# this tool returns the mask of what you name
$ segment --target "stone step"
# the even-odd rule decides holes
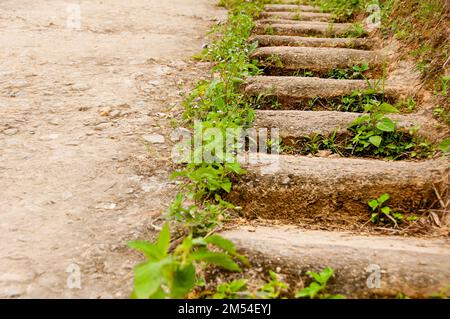
[[[411,87],[392,85],[389,81],[383,84],[376,80],[347,80],[331,79],[312,77],[288,76],[257,76],[248,78],[244,87],[244,91],[246,95],[254,97],[264,97],[268,99],[277,99],[281,104],[283,109],[304,109],[310,100],[318,98],[323,99],[334,99],[349,95],[353,92],[359,90],[365,90],[372,88],[381,93],[390,100],[399,100],[410,96],[414,93]]]
[[[261,12],[259,18],[264,19],[281,19],[301,21],[322,21],[326,22],[331,20],[332,16],[331,14],[327,13],[305,12]]]
[[[390,194],[391,198],[388,203],[392,209],[407,213],[430,207],[437,200],[434,187],[438,189],[448,186],[448,161],[441,159],[437,159],[417,162],[407,161],[391,161],[349,158],[329,158],[250,153],[252,160],[242,164],[247,173],[239,178],[226,200],[241,207],[244,217],[283,220],[293,223],[307,223],[351,227],[358,227],[366,223],[371,218],[367,202],[385,193]]]
[[[257,110],[254,124],[255,128],[265,128],[269,129],[276,128],[279,130],[280,137],[283,141],[296,140],[305,136],[310,136],[314,134],[318,134],[327,135],[332,134],[336,131],[338,135],[343,135],[348,134],[347,129],[355,119],[362,115],[361,113],[330,111],[295,111],[289,110],[285,111],[277,110]],[[439,124],[436,120],[430,119],[422,115],[414,114],[408,114],[404,115],[396,114],[390,114],[389,117],[396,121],[398,129],[408,132],[412,128],[418,128],[417,134],[432,140],[439,135],[437,128]]]
[[[266,35],[256,35],[251,38],[250,41],[257,41],[259,46],[263,47],[270,46],[309,47],[330,47],[343,48],[366,49],[371,49],[371,44],[368,39],[352,38],[318,38],[310,37],[288,36]]]
[[[248,256],[254,268],[262,268],[265,272],[278,269],[278,273],[289,278],[289,283],[298,289],[302,289],[304,280],[309,280],[306,271],[319,272],[327,267],[333,267],[336,277],[329,281],[329,293],[342,294],[348,298],[396,297],[398,293],[417,298],[428,298],[450,285],[450,244],[448,239],[426,239],[385,236],[360,236],[342,232],[308,231],[289,226],[255,227],[242,226],[237,229],[226,231],[222,235],[235,243],[240,251]]]
[[[319,12],[321,11],[319,7],[316,6],[302,5],[282,4],[269,4],[265,6],[265,10],[267,11],[276,12],[295,11],[300,12]]]
[[[255,27],[253,33],[257,34],[276,35],[299,36],[320,36],[333,37],[342,36],[349,32],[353,27],[353,25],[348,23],[331,23],[323,22],[301,21],[284,23],[272,19],[269,21],[259,21]],[[293,21],[291,20],[283,20],[286,21]]]
[[[316,74],[325,74],[331,70],[336,69],[344,69],[351,68],[356,65],[360,65],[365,63],[369,64],[371,70],[379,68],[385,60],[384,57],[380,51],[371,51],[341,48],[300,47],[262,47],[257,49],[252,53],[251,58],[259,61],[262,66],[269,68],[270,72],[282,73],[285,72],[294,72],[300,70],[312,71]]]

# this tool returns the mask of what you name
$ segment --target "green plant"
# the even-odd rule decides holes
[[[445,155],[449,155],[450,153],[450,138],[447,138],[445,139],[439,143],[438,147],[444,154]]]
[[[202,207],[192,204],[191,205],[185,204],[185,195],[183,193],[179,193],[171,204],[168,211],[167,217],[168,219],[182,224],[187,229],[188,233],[192,233],[195,236],[205,236],[221,226],[222,223],[228,219],[230,212],[234,210],[236,206],[222,200],[218,195],[216,199],[217,204],[213,204],[205,202]]]
[[[194,199],[199,199],[204,197],[213,198],[215,194],[219,194],[223,192],[230,193],[232,184],[229,178],[231,173],[240,174],[246,173],[245,172],[238,163],[224,163],[223,165],[220,163],[205,163],[199,164],[191,163],[183,170],[172,173],[172,178],[185,177],[191,182],[185,186],[192,194]]]
[[[344,33],[341,37],[354,38],[358,38],[363,37],[367,35],[367,32],[364,27],[361,23],[353,23],[350,29]]]
[[[365,113],[359,117],[347,128],[347,132],[343,132],[338,135],[336,130],[332,133],[327,135],[319,134],[305,136],[289,143],[283,143],[282,152],[290,154],[299,154],[303,155],[314,154],[321,150],[329,150],[342,156],[355,156],[380,157],[395,160],[407,158],[425,158],[430,157],[436,153],[436,146],[434,146],[423,138],[415,136],[415,127],[406,132],[396,128],[396,123],[385,114],[399,112],[395,107],[386,102],[381,102],[376,94],[360,95],[355,92],[352,96],[340,103],[332,104],[335,109],[346,107],[347,110],[360,111],[362,106]],[[354,102],[358,100],[363,102]]]
[[[314,281],[310,285],[297,292],[295,298],[302,298],[317,299],[315,298],[324,299],[342,299],[346,297],[339,295],[333,295],[326,292],[327,288],[328,282],[334,275],[334,269],[327,267],[321,273],[317,273],[310,271],[306,274]]]
[[[372,212],[370,221],[375,224],[381,223],[386,224],[392,222],[396,227],[398,223],[403,221],[403,215],[400,213],[395,213],[390,207],[384,204],[391,198],[389,194],[385,193],[379,197],[368,202],[368,204]]]
[[[351,20],[354,16],[362,10],[368,2],[367,0],[348,0],[344,1],[340,0],[316,0],[312,2],[320,6],[323,11],[327,11],[333,13],[335,17],[335,20],[340,21],[347,21]]]
[[[267,35],[274,35],[275,33],[275,31],[273,27],[272,26],[268,26],[264,28],[264,34]]]
[[[280,68],[284,67],[283,66],[283,63],[281,59],[278,55],[271,55],[265,59],[265,64],[267,64],[269,66]]]
[[[140,251],[146,256],[147,260],[135,268],[134,289],[132,297],[139,298],[184,298],[201,285],[200,271],[204,266],[215,265],[230,271],[241,271],[237,261],[247,265],[246,259],[237,253],[232,243],[217,235],[211,235],[235,207],[221,198],[223,194],[231,191],[231,175],[245,173],[232,155],[234,149],[230,150],[211,134],[206,134],[208,129],[214,129],[223,134],[228,130],[235,130],[237,134],[255,119],[250,103],[239,90],[239,86],[247,76],[261,74],[256,61],[250,61],[249,56],[257,45],[247,41],[254,26],[254,18],[261,12],[263,1],[248,2],[244,0],[222,0],[220,4],[228,8],[230,12],[227,23],[215,26],[212,32],[213,41],[195,58],[214,63],[212,79],[200,81],[195,88],[184,100],[183,122],[177,125],[194,128],[194,138],[188,143],[194,146],[201,137],[201,145],[183,159],[189,164],[172,175],[172,178],[181,178],[183,193],[178,194],[170,206],[166,217],[184,229],[183,236],[176,241],[181,241],[173,250],[169,250],[171,238],[168,224],[165,225],[155,243],[140,241],[129,243],[130,247]],[[208,159],[203,158],[204,153],[211,155]]]
[[[274,272],[273,271],[269,271],[270,279],[266,284],[259,288],[256,294],[258,298],[267,299],[277,299],[284,294],[286,294],[289,288],[289,286],[285,283],[281,281],[280,280],[278,275]]]
[[[397,130],[395,122],[384,114],[389,113],[397,113],[398,111],[395,107],[387,103],[382,103],[377,102],[366,105],[365,110],[370,113],[361,116],[354,121],[347,130],[354,133],[352,140],[352,145],[348,146],[352,154],[372,154],[385,157],[392,159],[397,159],[407,157],[411,157],[427,156],[433,153],[431,145],[425,141],[415,138],[409,133]]]
[[[414,98],[410,97],[405,100],[402,100],[396,103],[398,104],[394,105],[400,110],[404,111],[405,112],[411,112],[415,110],[417,104]]]
[[[450,297],[450,285],[447,286],[441,289],[438,292],[431,295],[430,298],[437,299],[449,299]]]
[[[283,144],[282,149],[284,153],[298,154],[302,155],[315,154],[321,150],[330,150],[338,154],[343,155],[343,147],[337,140],[337,129],[332,134],[328,135],[317,134],[311,135],[306,135],[299,139],[295,140],[295,146],[289,146]]]
[[[433,111],[434,116],[441,120],[445,123],[450,124],[450,111],[448,111],[444,108],[440,106],[437,106]]]
[[[360,65],[356,65],[351,68],[345,69],[332,69],[332,70],[328,72],[327,77],[335,79],[364,79],[364,72],[368,71],[370,66],[366,63],[364,63]]]
[[[247,290],[247,279],[238,279],[240,280],[235,280],[229,283],[225,283],[219,284],[216,289],[216,293],[211,297],[214,299],[236,299],[249,298],[250,296]]]
[[[134,288],[132,296],[134,298],[146,299],[151,298],[161,299],[166,298],[184,298],[195,288],[197,280],[196,268],[201,264],[218,266],[230,271],[240,271],[241,269],[234,259],[236,259],[246,264],[248,263],[245,258],[237,253],[234,244],[218,235],[214,235],[206,238],[201,237],[195,238],[190,235],[184,238],[180,245],[175,247],[173,253],[169,253],[171,238],[169,225],[166,223],[160,233],[156,242],[152,243],[141,241],[136,241],[128,243],[130,247],[143,253],[147,260],[134,268]],[[218,251],[211,250],[209,246],[215,247]]]
[[[292,72],[292,76],[309,77],[313,77],[314,75],[314,73],[310,71],[304,70],[298,70],[293,73]]]

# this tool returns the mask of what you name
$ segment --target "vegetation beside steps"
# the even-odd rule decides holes
[[[362,0],[271,1],[220,0],[219,4],[229,10],[228,22],[213,27],[212,40],[196,58],[213,63],[211,79],[200,81],[183,103],[185,110],[178,126],[194,132],[186,145],[196,147],[179,161],[179,169],[172,175],[179,183],[180,191],[163,217],[164,223],[158,236],[152,241],[130,242],[130,247],[141,252],[147,260],[135,267],[133,298],[348,298],[419,297],[446,296],[445,288],[450,284],[450,245],[441,235],[448,221],[448,161],[449,144],[445,123],[448,119],[448,77],[444,52],[449,45],[429,30],[432,20],[438,30],[445,32],[445,17],[449,13],[441,0],[412,1],[388,0],[379,3],[381,26],[375,31],[366,30],[363,24],[367,6],[374,1]],[[400,49],[416,46],[414,57],[422,74],[422,90],[432,91],[433,113],[443,126],[436,128],[433,122],[421,112],[408,119],[434,127],[429,132],[440,131],[429,140],[414,124],[406,131],[394,113],[416,113],[426,101],[401,92],[408,89],[386,83],[385,75],[396,68],[391,57],[384,59],[368,44],[373,37],[401,41]],[[265,125],[281,128],[281,139],[271,143],[272,150],[281,150],[281,154],[259,154],[270,163],[277,159],[279,166],[276,172],[262,172],[261,166],[239,163],[237,156],[240,150],[253,142],[248,138],[242,145],[224,145],[211,131],[237,139],[245,130],[261,123],[262,108],[278,113],[264,118]],[[368,277],[371,273],[384,274],[380,280],[370,283]],[[322,120],[306,121],[325,109]],[[319,127],[336,128],[331,132],[320,131]],[[202,156],[205,152],[211,155],[207,160]],[[294,144],[285,143],[294,136]],[[419,25],[420,35],[413,30]]]

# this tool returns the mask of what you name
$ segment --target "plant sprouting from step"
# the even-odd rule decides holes
[[[251,297],[250,293],[247,290],[247,279],[239,279],[228,283],[222,283],[217,286],[216,291],[212,297],[214,299],[247,299]]]
[[[368,113],[359,117],[349,126],[348,130],[353,133],[352,144],[348,146],[352,154],[372,154],[376,156],[381,156],[390,159],[395,159],[421,157],[426,157],[431,156],[434,152],[431,144],[420,138],[414,136],[414,129],[407,132],[397,129],[396,123],[389,117],[385,114],[392,113],[399,113],[398,109],[388,103],[382,103],[377,102],[366,105],[365,110]]]
[[[226,221],[227,221],[231,213],[237,209],[235,206],[221,199],[219,195],[216,195],[214,203],[204,202],[201,208],[199,205],[191,204],[187,204],[188,199],[184,193],[179,193],[174,201],[170,204],[167,215],[168,220],[182,224],[185,229],[194,236],[205,236],[220,227]]]
[[[344,299],[345,297],[341,295],[337,294],[329,294],[327,291],[329,281],[334,275],[334,269],[328,267],[319,273],[314,272],[310,271],[306,274],[313,280],[308,287],[306,287],[297,292],[296,298],[323,299]]]
[[[273,27],[271,26],[266,26],[264,29],[264,34],[267,35],[274,35],[275,33],[275,31]]]
[[[268,282],[258,289],[256,296],[257,298],[268,299],[278,299],[289,291],[289,287],[287,284],[280,280],[279,275],[273,271],[269,271],[270,280]]]
[[[236,261],[248,264],[244,256],[237,253],[234,244],[218,235],[213,235],[209,237],[194,237],[190,235],[184,238],[181,243],[174,248],[173,252],[170,252],[171,236],[169,226],[167,222],[162,229],[157,240],[153,243],[142,241],[136,241],[128,243],[130,247],[144,254],[146,261],[136,266],[134,270],[134,288],[132,298],[147,299],[184,298],[196,287],[197,279],[197,269],[203,265],[215,265],[230,271],[238,272],[242,270]]]
[[[271,55],[265,59],[265,63],[264,64],[271,67],[281,68],[284,66],[282,61],[280,57],[281,56],[275,55],[277,54],[273,54]]]
[[[287,295],[290,288],[289,285],[280,280],[280,275],[272,271],[269,271],[269,280],[253,291],[248,290],[248,279],[240,279],[232,281],[228,283],[222,283],[217,286],[216,291],[211,297],[215,299],[280,299]]]
[[[367,63],[362,63],[364,64],[354,65],[353,67],[345,69],[334,69],[328,72],[327,75],[328,78],[339,79],[365,79],[364,73],[370,69],[369,64]]]
[[[402,213],[394,212],[392,208],[385,204],[390,198],[390,194],[384,193],[376,199],[371,200],[367,203],[371,210],[371,216],[370,221],[375,224],[380,224],[378,223],[387,224],[392,224],[397,227],[399,222],[400,224],[404,218]]]

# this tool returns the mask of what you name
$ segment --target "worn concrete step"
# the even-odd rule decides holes
[[[316,36],[335,37],[342,36],[349,32],[353,28],[352,24],[346,23],[331,23],[323,22],[301,21],[285,23],[282,23],[275,20],[269,21],[259,21],[256,25],[253,31],[256,34],[276,35],[299,36]]]
[[[310,136],[314,134],[330,135],[336,131],[338,135],[343,135],[348,134],[347,129],[355,119],[362,115],[360,113],[331,111],[294,111],[290,110],[286,111],[276,110],[257,110],[254,125],[257,128],[265,128],[270,129],[275,128],[279,129],[280,138],[284,141],[300,139],[306,135]],[[405,131],[415,128],[418,128],[417,134],[432,140],[439,135],[437,128],[439,124],[436,120],[430,119],[422,115],[414,114],[408,114],[404,115],[396,114],[390,114],[389,117],[396,121],[398,129]]]
[[[268,4],[264,7],[266,11],[283,12],[287,11],[306,12],[320,12],[321,10],[320,8],[316,6],[304,5],[281,4]]]
[[[237,180],[227,200],[242,208],[243,216],[250,218],[260,218],[284,220],[294,223],[306,223],[352,227],[365,224],[371,218],[367,202],[388,192],[392,196],[388,204],[393,209],[407,213],[428,207],[437,200],[434,185],[439,189],[448,185],[441,181],[448,181],[448,161],[439,159],[418,162],[344,158],[325,158],[255,153],[250,153],[252,160],[242,165],[248,172]]]
[[[421,298],[428,298],[450,285],[450,244],[448,239],[426,239],[383,236],[359,236],[341,232],[308,231],[292,227],[250,227],[242,226],[226,232],[222,235],[231,240],[237,245],[239,250],[248,256],[253,266],[262,268],[266,271],[279,268],[279,273],[286,276],[290,284],[299,289],[303,287],[304,279],[308,280],[306,275],[307,271],[319,272],[327,267],[332,267],[335,271],[335,278],[329,283],[329,293],[342,294],[349,298],[395,297],[399,294],[404,294],[410,297]]]
[[[306,12],[272,12],[261,12],[259,18],[264,19],[281,19],[301,21],[324,21],[324,22],[332,20],[332,15],[328,13]]]
[[[250,41],[257,41],[259,46],[263,47],[270,46],[307,47],[327,47],[344,48],[365,49],[369,49],[373,46],[370,41],[366,39],[356,38],[318,38],[310,37],[288,36],[266,35],[256,35],[251,38]]]
[[[270,25],[274,24],[291,25],[297,25],[302,22],[298,20],[281,19],[271,18],[265,18],[257,21],[257,27],[261,26],[259,25],[267,26],[266,33],[270,33]]]
[[[367,63],[372,71],[379,68],[386,59],[380,51],[371,51],[341,48],[302,47],[281,47],[264,47],[258,48],[252,53],[251,58],[259,61],[261,65],[269,69],[269,72],[281,73],[288,72],[286,73],[302,70],[310,71],[320,75],[325,74],[334,69],[344,69],[351,68],[356,65]]]
[[[389,82],[383,83],[373,80],[345,80],[311,77],[289,76],[255,76],[247,79],[244,89],[246,95],[254,97],[264,97],[270,99],[277,99],[281,104],[283,109],[304,109],[310,100],[319,98],[324,99],[334,99],[349,95],[353,92],[359,90],[359,91],[374,88],[377,92],[385,94],[383,95],[392,100],[401,100],[413,94],[411,87],[393,85]]]

